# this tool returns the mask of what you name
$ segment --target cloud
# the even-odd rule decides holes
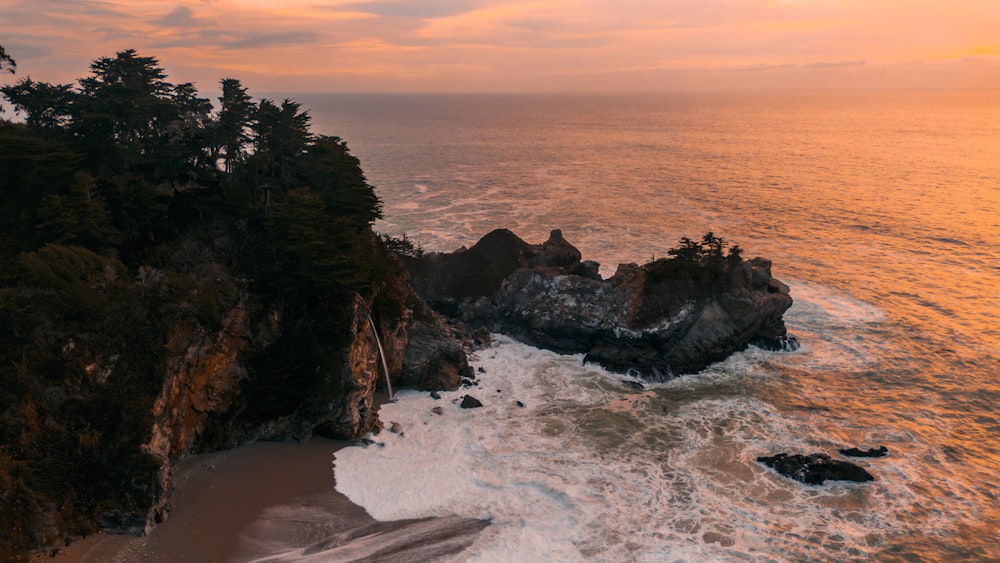
[[[185,28],[194,26],[196,23],[192,9],[185,6],[179,6],[163,17],[152,21],[152,23],[167,27]]]
[[[727,84],[755,80],[771,75],[875,76],[889,65],[910,61],[997,59],[996,29],[1000,29],[1000,4],[995,0],[905,3],[898,0],[149,0],[0,0],[0,42],[18,59],[20,75],[30,72],[40,80],[66,82],[84,74],[90,61],[130,47],[160,59],[169,72],[182,68],[197,75],[193,79],[214,82],[218,76],[254,77],[270,87],[306,90],[379,88],[403,90],[521,88],[582,88],[589,78],[599,86],[610,75],[621,88],[673,84],[663,76],[727,78]],[[926,65],[904,71],[908,85],[926,68],[928,84],[939,84],[942,66]]]
[[[347,5],[350,9],[378,16],[419,18],[423,19],[449,17],[464,14],[476,10],[488,4],[485,0],[425,0],[421,1],[405,0],[374,0],[354,3]]]
[[[867,66],[868,61],[862,60],[857,61],[816,61],[799,64],[795,63],[773,64],[756,64],[750,65],[729,67],[727,70],[737,72],[768,72],[778,70],[786,71],[791,70],[814,69],[833,69],[856,68]]]
[[[285,31],[283,32],[246,32],[237,34],[233,36],[225,36],[216,41],[216,45],[232,49],[243,49],[247,48],[260,49],[282,46],[301,46],[320,41],[323,36],[317,32],[295,31]]]

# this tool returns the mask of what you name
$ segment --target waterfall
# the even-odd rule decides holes
[[[394,398],[389,376],[388,368],[386,359],[379,335],[370,313],[369,312],[368,318],[379,352],[386,381],[388,395],[388,399],[390,402],[394,402]]]

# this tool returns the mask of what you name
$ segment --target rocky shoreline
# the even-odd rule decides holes
[[[307,442],[313,435],[349,441],[381,429],[375,395],[388,378],[395,389],[452,390],[475,378],[467,356],[490,342],[490,333],[503,333],[534,346],[562,353],[579,353],[610,370],[658,381],[697,371],[751,344],[784,350],[796,344],[787,334],[781,315],[792,305],[788,287],[771,276],[771,262],[760,257],[745,261],[734,252],[723,256],[721,239],[705,238],[718,247],[698,246],[696,251],[640,265],[623,263],[609,280],[600,278],[598,263],[582,260],[581,253],[556,230],[541,244],[528,244],[507,229],[490,232],[470,248],[448,253],[401,255],[386,251],[395,275],[378,293],[355,296],[347,312],[347,348],[328,352],[341,357],[342,372],[326,385],[326,393],[309,396],[279,417],[262,416],[253,405],[290,403],[302,392],[293,386],[255,387],[261,375],[248,375],[247,358],[264,353],[287,336],[289,313],[279,308],[264,310],[248,294],[236,302],[215,332],[185,325],[174,327],[167,340],[163,386],[152,408],[152,432],[141,450],[159,462],[159,477],[152,507],[103,517],[115,531],[144,535],[171,516],[176,464],[191,455],[265,440]]]

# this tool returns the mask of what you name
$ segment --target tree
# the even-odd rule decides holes
[[[88,174],[77,173],[68,193],[57,193],[49,194],[42,198],[38,212],[38,222],[36,229],[46,237],[47,241],[59,244],[74,244],[98,251],[116,246],[122,242],[121,234],[114,228],[104,200],[97,192],[95,179]]]
[[[216,147],[214,155],[217,159],[219,149],[224,151],[224,168],[227,173],[233,172],[233,165],[245,156],[245,147],[251,139],[248,131],[252,121],[252,115],[256,108],[252,100],[238,79],[226,78],[221,81],[222,95],[219,99],[221,105],[219,113],[216,119]]]
[[[284,184],[292,177],[292,160],[305,152],[307,145],[312,137],[309,131],[310,117],[307,112],[300,111],[300,104],[286,98],[279,107],[270,99],[262,99],[255,113],[252,127],[254,148],[253,167],[257,174],[272,179],[276,179]]]
[[[60,128],[69,123],[72,113],[72,106],[76,98],[75,93],[70,85],[51,84],[43,82],[35,82],[29,77],[21,80],[13,85],[2,87],[0,91],[8,98],[16,111],[25,113],[26,117],[25,122],[29,127],[41,129],[55,129]]]
[[[158,140],[165,126],[180,115],[170,96],[174,90],[173,86],[164,80],[165,75],[156,58],[138,56],[134,49],[119,52],[114,58],[106,57],[96,60],[91,66],[92,76],[80,80],[80,98],[78,110],[74,116],[74,128],[76,133],[90,142],[117,144],[120,148],[133,147],[143,154],[150,144]]]
[[[11,56],[7,54],[3,46],[0,44],[0,70],[4,70],[11,74],[15,73],[16,66],[16,62]]]
[[[307,147],[299,162],[297,177],[304,184],[323,196],[330,214],[353,219],[358,229],[368,226],[381,217],[382,203],[366,180],[357,158],[351,155],[345,142],[336,137],[317,136]]]
[[[683,237],[680,241],[680,245],[667,251],[668,255],[672,256],[679,261],[683,262],[696,263],[700,258],[702,249],[700,244],[687,237]]]
[[[371,284],[370,238],[358,229],[356,222],[349,217],[338,217],[331,213],[320,194],[304,188],[290,190],[282,200],[279,212],[268,220],[268,262],[275,290],[289,295],[340,296],[363,290]]]

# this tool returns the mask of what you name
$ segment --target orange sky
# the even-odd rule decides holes
[[[212,91],[221,77],[237,77],[256,92],[358,91],[612,91],[707,88],[942,87],[1000,87],[1000,0],[173,0],[0,0],[0,44],[18,61],[17,76],[0,76],[5,83],[23,76],[50,82],[68,82],[85,75],[90,61],[130,47],[159,58],[174,82],[193,81],[203,90]]]

